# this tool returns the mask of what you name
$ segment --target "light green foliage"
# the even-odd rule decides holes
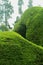
[[[30,42],[22,37],[22,36],[14,32],[0,32],[0,65],[43,65],[43,47],[42,47]]]
[[[28,9],[27,9],[22,16],[20,20],[20,22],[24,24],[28,24],[29,22],[26,21],[32,21],[32,20],[36,15],[37,17],[37,13],[38,15],[43,8],[39,7],[33,7]]]

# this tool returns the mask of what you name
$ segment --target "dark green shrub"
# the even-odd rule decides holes
[[[16,25],[14,31],[18,33],[24,37],[26,37],[26,25],[21,23],[22,24],[17,25],[19,24],[16,24],[17,26]]]
[[[28,25],[29,21],[30,21],[39,13],[42,8],[40,7],[33,7],[31,8],[26,10],[23,15],[22,15],[20,20],[16,23],[15,22],[14,28],[14,32],[16,29],[16,33],[20,28],[21,31],[20,26],[25,27],[20,24],[26,25],[26,28],[28,28]],[[28,21],[28,22],[27,23],[27,21]],[[22,31],[23,31],[23,30],[22,29]],[[24,32],[24,34],[25,34],[25,33]]]
[[[42,7],[33,7],[25,11],[20,20],[18,21],[19,22],[19,24],[17,23],[17,24],[16,23],[14,27],[16,26],[16,28],[14,28],[16,30],[16,32],[19,31],[18,33],[20,34],[24,30],[22,29],[23,26],[21,26],[20,24],[23,24],[26,25],[26,39],[30,40],[31,41],[39,45],[42,45],[43,46],[43,8]],[[25,37],[25,33],[24,33],[24,37]],[[20,26],[22,27],[20,28]],[[19,30],[21,30],[19,31]],[[23,36],[23,35],[21,34]],[[18,26],[18,27],[17,27]],[[21,31],[21,32],[20,31]]]

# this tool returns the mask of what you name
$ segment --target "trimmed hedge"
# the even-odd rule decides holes
[[[27,31],[26,36],[27,39],[33,42],[38,44],[39,45],[43,46],[43,10],[41,10],[41,12],[35,17],[34,18],[32,21],[33,23],[31,25],[31,22],[29,22]]]
[[[17,24],[18,26],[22,26],[20,24],[22,24],[26,26],[26,39],[27,39],[31,41],[34,43],[38,44],[39,45],[43,46],[43,8],[42,7],[33,7],[25,11],[21,18],[20,21],[18,21],[18,23],[15,24],[14,28],[15,27],[14,30],[16,30],[16,33],[18,30],[20,30],[18,33],[20,34],[20,31],[21,31],[21,33],[22,33],[22,31],[24,32],[23,30],[21,30],[21,28],[20,27],[18,29]],[[23,34],[25,36],[25,33]],[[22,35],[22,34],[21,35]]]
[[[0,65],[43,65],[43,47],[42,47],[30,42],[22,37],[22,36],[14,32],[0,32]]]

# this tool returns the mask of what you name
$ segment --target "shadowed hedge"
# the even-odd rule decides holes
[[[42,47],[30,42],[22,37],[22,36],[14,32],[0,32],[0,65],[43,65],[43,47]]]
[[[24,37],[25,39],[26,37],[26,25],[21,23],[21,24],[16,23],[16,27],[15,25],[14,29],[15,27],[14,31],[18,33]]]

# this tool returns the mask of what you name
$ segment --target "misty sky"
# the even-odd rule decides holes
[[[16,19],[16,16],[19,16],[18,11],[18,0],[10,0],[14,10],[14,13],[12,14],[12,18],[11,18],[8,20],[10,24],[11,26],[12,24]],[[43,7],[43,0],[33,0],[33,6],[39,6],[39,5]],[[27,8],[28,2],[30,0],[24,0],[24,4],[22,9],[23,11],[24,12],[28,7]],[[1,0],[0,1],[1,3]]]
[[[15,19],[16,21],[16,16],[18,16],[18,8],[17,3],[18,5],[18,0],[10,0],[13,6],[14,10],[14,14],[12,14],[12,19],[9,19],[10,23],[10,24],[14,22]],[[33,0],[33,6],[39,6],[39,5],[43,7],[43,0]],[[28,2],[30,0],[24,0],[24,4],[22,9],[23,9],[24,12],[27,8]]]

